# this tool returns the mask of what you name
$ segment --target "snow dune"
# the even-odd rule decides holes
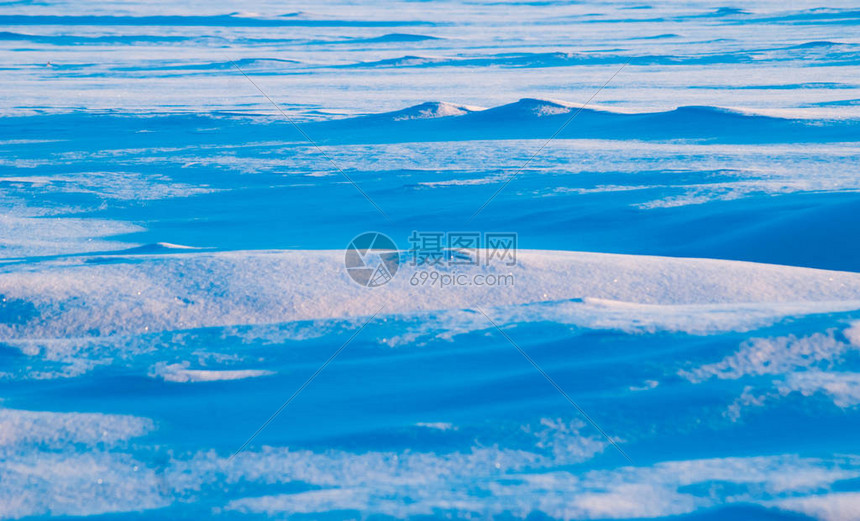
[[[852,142],[860,135],[860,121],[850,119],[838,120],[813,120],[784,118],[738,111],[716,106],[683,106],[663,112],[633,113],[597,109],[560,101],[526,98],[518,101],[484,110],[442,102],[428,102],[397,111],[330,121],[307,123],[302,126],[316,139],[328,143],[386,143],[420,141],[440,141],[498,139],[536,139],[548,137],[558,131],[575,113],[576,125],[568,125],[557,137],[564,138],[665,140],[670,139],[700,140],[727,143]]]
[[[404,261],[394,279],[386,285],[374,288],[362,287],[349,278],[343,265],[343,252],[331,250],[289,251],[199,252],[180,254],[115,256],[106,261],[104,257],[81,257],[47,260],[37,267],[9,265],[0,276],[0,284],[4,289],[4,322],[0,328],[0,339],[88,336],[242,324],[255,324],[350,317],[438,310],[485,308],[574,299],[599,299],[643,305],[684,305],[806,303],[820,311],[825,302],[842,311],[860,301],[860,274],[732,261],[532,250],[518,251],[517,265],[461,266],[440,273],[459,276],[462,285],[417,282],[417,268]],[[505,283],[486,285],[487,276],[508,277]],[[484,277],[479,285],[474,283],[476,275]],[[635,307],[626,311],[635,319]]]

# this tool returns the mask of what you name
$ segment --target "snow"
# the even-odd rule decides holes
[[[32,411],[0,408],[0,453],[7,454],[21,447],[29,447],[46,446],[55,448],[79,444],[90,446],[103,445],[114,445],[122,441],[143,435],[154,429],[153,422],[144,418],[96,413],[61,413],[45,411]]]
[[[854,520],[860,505],[860,176],[860,106],[858,12],[850,6],[754,1],[721,7],[708,3],[409,1],[294,3],[260,0],[237,6],[218,0],[44,1],[0,5],[0,67],[3,71],[0,140],[0,519],[76,517],[391,519],[777,519]],[[462,264],[412,267],[407,249],[413,232],[517,233],[517,262]],[[353,282],[343,266],[349,240],[369,230],[385,233],[402,251],[401,266],[391,282],[371,289]]]
[[[478,109],[474,107],[465,107],[443,102],[429,102],[399,111],[392,114],[394,121],[399,121],[415,119],[423,119],[454,116],[459,116]]]
[[[824,521],[850,521],[857,518],[857,513],[860,509],[860,493],[851,492],[835,493],[783,500],[777,503],[780,508],[791,511],[802,513]]]
[[[166,364],[162,362],[155,365],[149,373],[151,377],[160,378],[168,382],[180,383],[199,382],[229,381],[249,378],[253,378],[275,374],[271,371],[265,370],[214,370],[192,369],[188,369],[188,363],[178,364]]]
[[[11,266],[0,277],[6,297],[33,305],[40,319],[0,326],[0,339],[76,337],[97,331],[99,335],[138,333],[241,324],[258,324],[368,316],[379,310],[382,314],[509,305],[588,298],[648,305],[672,305],[744,303],[811,303],[837,302],[832,309],[860,306],[860,274],[729,261],[601,254],[580,252],[524,251],[518,251],[518,265],[463,266],[455,271],[470,280],[476,275],[513,276],[513,285],[415,286],[410,282],[421,267],[406,262],[392,282],[379,288],[364,288],[350,279],[344,269],[342,251],[221,252],[172,255],[116,255],[107,263],[70,259],[47,261],[52,270],[45,272]]]

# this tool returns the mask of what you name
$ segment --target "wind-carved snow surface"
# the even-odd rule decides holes
[[[793,311],[840,311],[860,305],[860,274],[717,260],[520,250],[515,267],[500,262],[482,266],[466,266],[449,272],[471,282],[477,276],[510,280],[506,285],[415,285],[415,276],[423,268],[405,263],[399,274],[387,285],[371,291],[350,279],[344,268],[342,251],[233,252],[160,255],[119,255],[43,261],[51,270],[35,272],[21,265],[8,266],[0,278],[8,305],[30,309],[31,316],[3,324],[0,334],[4,340],[135,334],[176,329],[288,322],[368,316],[377,310],[389,314],[496,306],[513,306],[544,301],[605,300],[607,312],[623,308],[627,314],[660,306],[672,307],[735,304],[772,309],[781,304]],[[477,256],[489,257],[488,250]]]
[[[0,6],[3,99],[0,115],[0,519],[89,517],[273,519],[743,519],[855,521],[860,505],[860,237],[858,12],[850,6],[756,1],[722,7],[707,3],[399,2],[253,3],[237,8],[222,2],[48,2]],[[482,248],[464,264],[412,265],[413,232],[517,233],[516,262],[507,264]],[[346,244],[367,230],[385,233],[400,251],[399,270],[386,285],[368,289],[351,279],[344,266]]]
[[[440,102],[428,102],[390,114],[394,121],[401,121],[417,119],[424,119],[463,115],[479,109],[474,107],[459,106],[450,103]]]

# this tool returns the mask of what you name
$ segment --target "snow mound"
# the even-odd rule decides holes
[[[487,113],[499,116],[518,117],[542,117],[568,113],[578,108],[578,106],[563,102],[549,100],[529,98],[524,98],[512,103],[495,108]]]
[[[44,262],[43,270],[12,266],[0,275],[5,301],[30,310],[18,320],[0,322],[0,339],[77,337],[242,324],[259,324],[452,309],[472,309],[587,298],[655,305],[753,303],[838,302],[840,310],[849,302],[860,301],[860,274],[720,260],[527,250],[519,251],[516,266],[495,265],[459,266],[440,275],[458,275],[463,284],[423,283],[415,275],[426,268],[412,266],[404,259],[395,277],[387,285],[368,289],[351,280],[344,267],[343,252],[327,250],[304,251],[243,251],[125,256],[112,263],[90,263],[79,257]],[[480,276],[482,284],[473,283]]]
[[[486,109],[440,102],[427,102],[398,111],[334,120],[312,122],[304,125],[323,141],[329,143],[389,143],[439,141],[509,139],[532,139],[554,135],[560,139],[704,140],[708,142],[729,143],[849,142],[855,140],[860,120],[835,120],[780,117],[759,112],[741,111],[715,106],[683,106],[662,112],[641,112],[621,111],[545,99],[525,98],[516,102]],[[575,114],[576,124],[567,124]]]
[[[400,121],[418,119],[427,119],[454,116],[460,116],[480,109],[479,108],[453,104],[445,102],[427,102],[388,114],[394,121]]]

